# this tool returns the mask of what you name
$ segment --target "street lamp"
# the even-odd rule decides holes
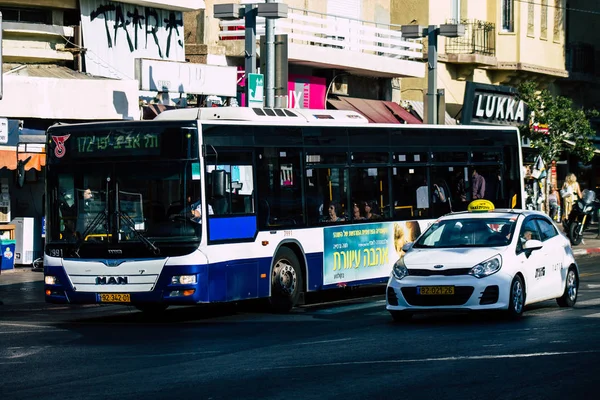
[[[418,25],[401,25],[402,37],[412,39],[428,37],[428,79],[427,102],[427,124],[438,124],[437,99],[437,48],[438,36],[453,37],[465,36],[465,25],[459,24],[444,24],[439,26],[433,25],[426,26]]]
[[[274,103],[275,70],[274,25],[272,20],[280,18],[287,18],[288,8],[287,4],[281,3],[275,3],[270,0],[266,0],[266,3],[250,4],[214,4],[213,10],[215,19],[232,20],[244,18],[245,22],[245,66],[246,88],[246,103],[250,97],[248,92],[249,86],[248,75],[256,73],[256,17],[264,17],[266,20],[266,55],[267,65],[265,77],[266,83],[266,97],[265,102],[267,107],[273,107]]]

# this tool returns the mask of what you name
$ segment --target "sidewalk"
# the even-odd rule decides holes
[[[598,237],[598,223],[593,222],[588,229],[584,232],[583,237],[583,241],[580,245],[572,246],[573,251],[574,255],[584,255],[589,254],[600,253],[600,240]],[[559,232],[566,236],[566,232],[563,232],[562,224],[555,223]]]

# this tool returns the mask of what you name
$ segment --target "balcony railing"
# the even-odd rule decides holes
[[[566,48],[566,67],[569,72],[574,73],[587,74],[589,75],[600,76],[600,51],[594,45],[586,43],[569,43]]]
[[[454,38],[446,38],[446,54],[477,54],[489,56],[495,56],[495,24],[493,23],[480,20],[462,20],[459,22],[465,26],[465,36]],[[448,20],[447,23],[456,23],[456,20]]]
[[[288,18],[275,20],[275,34],[287,34],[290,45],[291,43],[347,50],[355,52],[399,59],[419,59],[423,57],[423,46],[420,40],[404,39],[400,31],[400,25],[383,24],[341,17],[299,9],[289,8]],[[244,38],[244,20],[236,20],[232,21],[220,21],[219,40],[239,40]],[[265,24],[263,18],[257,18],[257,25],[256,32],[257,38],[265,33]]]

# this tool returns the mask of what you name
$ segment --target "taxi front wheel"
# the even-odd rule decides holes
[[[512,318],[518,318],[522,315],[525,301],[525,292],[522,278],[518,275],[513,278],[510,288],[509,299],[509,306],[507,312],[508,316]]]
[[[564,292],[562,296],[556,299],[557,302],[560,307],[573,307],[577,301],[578,289],[578,278],[576,272],[574,268],[570,268],[567,274],[565,282],[565,287]]]

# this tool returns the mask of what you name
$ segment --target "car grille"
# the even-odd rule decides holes
[[[401,289],[405,299],[410,305],[419,306],[444,306],[463,305],[468,301],[474,290],[474,288],[470,286],[455,286],[455,295],[417,295],[416,291],[416,287],[405,287]]]
[[[461,268],[457,269],[442,269],[438,270],[422,269],[408,269],[408,275],[411,276],[436,276],[434,275],[443,276],[451,276],[466,275],[470,272],[471,268]]]
[[[398,299],[395,291],[393,288],[389,287],[387,290],[387,300],[389,305],[397,306],[398,304]]]
[[[499,297],[499,288],[497,285],[487,286],[483,293],[480,299],[480,305],[493,304],[497,302]]]

